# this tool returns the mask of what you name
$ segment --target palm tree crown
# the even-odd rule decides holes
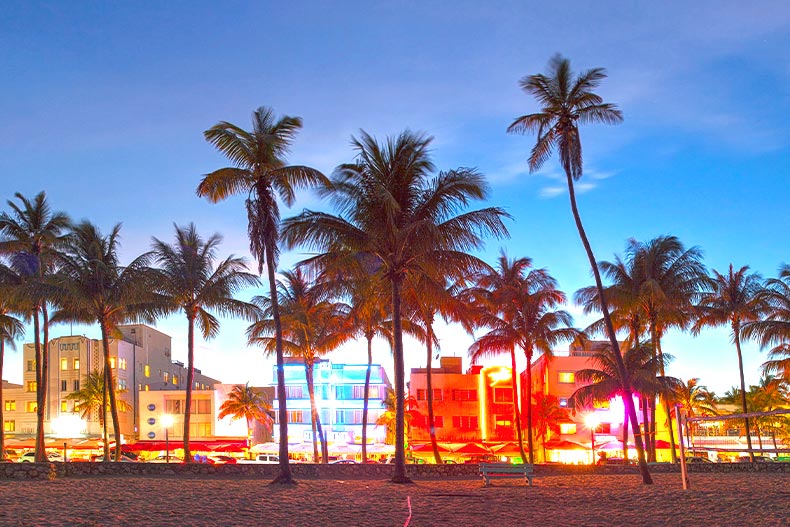
[[[254,422],[258,422],[270,428],[272,421],[270,414],[271,408],[261,392],[251,387],[248,383],[243,386],[239,385],[234,386],[228,396],[227,400],[223,402],[219,409],[218,419],[222,419],[230,415],[231,420],[244,419],[247,425],[247,434],[248,438],[252,438],[252,427]]]

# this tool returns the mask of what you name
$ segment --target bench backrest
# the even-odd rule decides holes
[[[520,464],[520,465],[505,463],[481,463],[479,466],[481,472],[489,472],[494,473],[498,472],[503,473],[532,473],[534,470],[534,466],[530,464]]]

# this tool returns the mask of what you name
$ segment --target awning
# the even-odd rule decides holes
[[[453,450],[453,454],[491,454],[491,449],[480,444],[471,442]]]
[[[588,448],[580,444],[571,441],[565,440],[554,440],[550,441],[547,441],[544,445],[546,449],[551,450],[588,450]]]

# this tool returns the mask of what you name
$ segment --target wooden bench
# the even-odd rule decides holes
[[[534,475],[534,466],[530,464],[489,463],[481,463],[479,466],[480,475],[485,479],[485,486],[489,486],[490,480],[497,478],[523,478],[532,487],[532,479]]]

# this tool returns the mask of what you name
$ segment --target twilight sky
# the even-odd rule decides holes
[[[790,60],[790,5],[783,1],[764,1],[568,2],[551,5],[537,1],[445,2],[275,2],[43,2],[10,0],[0,6],[0,204],[19,192],[29,197],[44,189],[53,207],[98,224],[105,233],[122,221],[123,262],[148,249],[152,235],[171,242],[174,225],[194,221],[202,234],[222,233],[221,254],[249,255],[241,196],[214,206],[194,196],[201,175],[228,164],[203,138],[202,132],[222,119],[249,129],[252,109],[265,104],[280,114],[301,116],[305,123],[288,160],[330,173],[336,165],[353,160],[348,140],[362,128],[382,139],[408,128],[434,135],[433,156],[438,168],[475,167],[487,175],[492,188],[489,204],[505,207],[513,216],[510,241],[490,240],[482,256],[491,263],[503,246],[511,257],[531,256],[538,267],[547,267],[568,294],[593,282],[572,218],[560,169],[554,158],[537,174],[528,174],[525,161],[535,137],[506,135],[505,128],[515,117],[535,110],[537,105],[517,87],[521,76],[545,71],[549,58],[558,51],[570,58],[576,71],[601,66],[610,74],[598,92],[621,107],[626,121],[618,126],[590,126],[582,129],[586,173],[578,186],[580,211],[598,260],[622,254],[627,238],[645,241],[667,233],[703,250],[707,266],[723,272],[731,262],[774,277],[781,262],[790,262],[787,175],[790,152]],[[698,338],[676,333],[666,336],[663,349],[676,357],[668,373],[686,379],[694,377],[720,394],[737,383],[737,360],[727,329],[707,330]],[[272,363],[244,343],[244,322],[224,321],[220,337],[197,345],[196,366],[222,382],[269,383]],[[186,361],[186,319],[175,315],[156,326],[173,337],[174,359]],[[442,353],[465,356],[471,339],[454,327],[441,332]],[[744,359],[747,383],[756,383],[765,353],[747,343]],[[8,350],[3,378],[21,381],[21,353]],[[332,357],[347,362],[364,362],[363,341]],[[308,192],[282,217],[324,205]],[[407,368],[424,365],[424,351],[412,344],[407,350]],[[379,341],[376,358],[392,370],[388,350]],[[281,268],[291,267],[303,255],[283,254]],[[74,327],[74,332],[98,338],[97,327]],[[590,322],[572,305],[578,327]],[[52,335],[69,334],[70,327],[55,327]]]

